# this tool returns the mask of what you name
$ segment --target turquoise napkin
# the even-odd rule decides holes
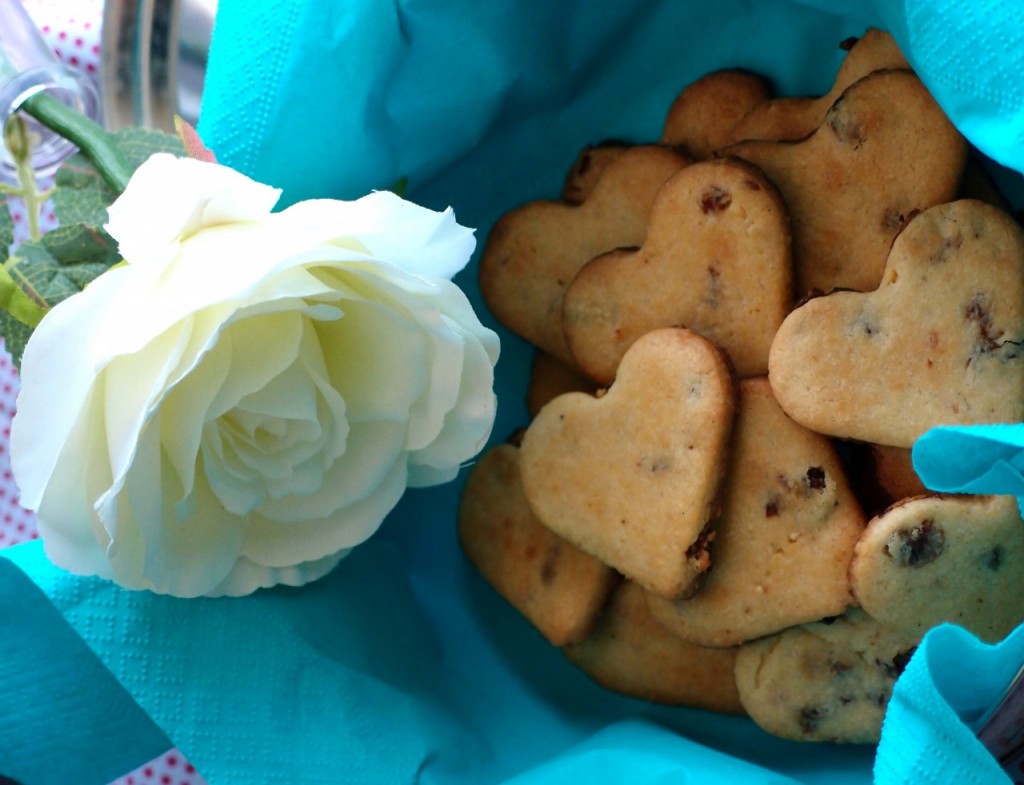
[[[394,783],[543,785],[577,780],[605,783],[858,783],[949,782],[948,772],[974,771],[967,783],[1008,782],[962,724],[977,708],[955,684],[954,674],[987,699],[998,691],[998,680],[1024,659],[1019,633],[998,647],[983,647],[944,627],[930,633],[899,684],[881,746],[863,746],[800,745],[768,737],[746,719],[658,707],[607,694],[576,671],[478,578],[459,553],[453,531],[462,478],[445,487],[411,491],[370,542],[358,548],[325,580],[301,589],[273,589],[242,600],[181,600],[119,590],[107,583],[65,575],[47,563],[36,543],[4,551],[47,595],[118,680],[211,783]],[[258,2],[220,1],[199,132],[222,161],[285,190],[285,202],[319,196],[352,197],[409,178],[408,198],[436,209],[452,206],[461,223],[477,227],[481,241],[499,213],[522,201],[557,194],[565,170],[581,146],[609,138],[644,141],[658,137],[666,109],[682,85],[715,68],[738,66],[769,74],[782,94],[825,93],[842,57],[836,43],[873,25],[888,27],[955,121],[992,159],[1024,169],[1022,131],[1024,32],[1018,3],[963,0],[792,2],[785,0],[486,2],[447,0]],[[525,423],[524,385],[531,353],[525,345],[499,328],[503,338],[496,440]],[[471,267],[457,279],[484,315]],[[941,466],[953,465],[958,454],[942,451]]]
[[[4,708],[0,716],[0,783],[7,777],[28,785],[104,785],[168,750],[173,745],[58,612],[36,585],[10,562],[0,558],[0,692]]]
[[[1007,686],[1024,662],[1024,627],[1018,629],[999,645],[986,645],[959,627],[944,625],[929,632],[898,681],[886,715],[875,771],[876,783],[914,783],[918,785],[946,785],[950,783],[1008,783],[1012,780],[1003,772],[974,735],[974,728],[990,708],[997,704]]]
[[[928,487],[938,491],[989,494],[1005,494],[1017,496],[1020,504],[1024,504],[1024,429],[1021,425],[992,424],[983,426],[963,427],[950,426],[935,428],[922,436],[914,446],[913,457],[915,468]]]

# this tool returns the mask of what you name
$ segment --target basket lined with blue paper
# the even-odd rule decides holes
[[[132,696],[210,782],[544,782],[588,777],[600,781],[657,782],[666,777],[777,782],[1011,781],[975,732],[1024,660],[1024,641],[1012,622],[973,633],[949,624],[895,646],[876,669],[892,692],[877,744],[796,743],[766,733],[747,717],[663,705],[616,694],[594,683],[480,576],[457,539],[457,520],[469,487],[505,438],[543,415],[527,409],[526,393],[535,357],[533,345],[494,319],[503,342],[497,381],[498,415],[489,451],[451,485],[409,491],[375,537],[352,551],[327,577],[300,589],[277,587],[242,599],[182,601],[66,575],[50,566],[35,548],[13,549],[10,557],[41,587]],[[929,93],[992,170],[1011,201],[1021,160],[1021,87],[1007,78],[1024,49],[1008,3],[985,9],[846,2],[841,10],[783,1],[753,5],[737,2],[615,4],[598,14],[581,2],[534,9],[514,4],[280,4],[270,9],[223,2],[215,31],[200,134],[219,159],[261,181],[283,186],[286,202],[321,196],[347,198],[407,178],[409,199],[440,210],[451,205],[462,224],[477,227],[477,261],[456,278],[482,315],[491,311],[478,285],[492,228],[512,207],[561,194],[566,173],[582,149],[608,138],[643,145],[661,140],[667,111],[683,86],[727,67],[765,75],[777,96],[826,95],[847,56],[839,44],[874,28],[887,29]],[[916,467],[931,491],[1021,496],[1017,425],[945,428],[914,435]],[[919,573],[955,550],[952,528],[937,545],[942,510],[916,514],[914,534],[885,539],[891,555]],[[1013,332],[996,333],[989,300],[962,315],[982,341],[974,365],[996,358],[1016,367]],[[534,485],[553,508],[574,479],[544,471],[550,430],[528,432],[520,450],[532,452]],[[808,506],[837,488],[818,453],[788,488]],[[600,585],[616,597],[611,608],[641,607],[612,585],[654,584],[640,568],[611,559]],[[993,574],[1008,575],[1020,514],[1013,504],[1005,537],[986,547]],[[716,540],[700,536],[706,519],[693,524],[693,570],[713,586]],[[864,621],[852,613],[821,627],[817,640],[849,640],[844,628]],[[905,238],[924,215],[895,210],[888,231]],[[762,440],[734,427],[714,438],[758,446]],[[761,518],[775,520],[786,497],[759,501]],[[603,614],[595,629],[620,642],[635,628],[611,629]],[[910,355],[886,376],[923,374]],[[501,495],[481,506],[496,516],[514,507]],[[798,715],[807,727],[822,728],[819,706]],[[594,476],[586,448],[570,462]],[[594,403],[604,407],[618,400],[613,384]],[[748,384],[743,398],[764,401],[763,389]],[[865,336],[880,326],[866,317],[857,323]],[[706,214],[726,213],[718,194]],[[645,476],[668,473],[653,459]],[[575,417],[579,397],[559,413]],[[793,447],[788,430],[775,447]],[[590,597],[589,611],[610,607]],[[712,680],[699,698],[722,686]],[[847,670],[833,658],[832,673]]]

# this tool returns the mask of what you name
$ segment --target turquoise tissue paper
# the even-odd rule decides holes
[[[878,747],[799,744],[769,737],[746,719],[656,706],[604,692],[572,667],[478,577],[457,548],[454,518],[464,474],[451,485],[409,492],[375,537],[357,549],[326,579],[301,589],[274,588],[243,599],[185,600],[123,591],[103,581],[73,577],[50,566],[36,543],[3,552],[34,580],[119,681],[212,785],[220,783],[395,783],[544,785],[569,781],[632,784],[742,782],[760,785],[949,782],[950,771],[969,771],[978,783],[1010,782],[965,725],[977,709],[950,678],[985,674],[986,700],[1024,658],[1021,632],[990,648],[947,626],[930,632],[900,682]],[[1024,169],[1024,82],[1024,27],[1017,2],[841,0],[750,0],[538,3],[447,0],[256,2],[224,0],[219,4],[199,131],[221,161],[284,191],[283,204],[317,196],[351,198],[408,178],[407,198],[434,209],[453,208],[460,223],[476,227],[480,244],[500,213],[525,201],[557,195],[565,171],[581,147],[607,139],[648,142],[658,137],[667,107],[682,86],[715,68],[742,67],[771,76],[780,95],[826,93],[843,55],[837,43],[872,26],[887,27],[954,121],[989,158]],[[524,388],[532,353],[520,340],[491,323],[502,335],[495,442],[525,423]],[[491,322],[475,288],[475,263],[457,278],[486,322]],[[943,472],[954,472],[958,454],[944,448],[931,456]],[[984,448],[975,461],[983,475],[1004,453]]]

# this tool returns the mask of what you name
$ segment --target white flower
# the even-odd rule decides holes
[[[467,263],[475,244],[472,232],[456,223],[450,210],[438,214],[381,191],[355,201],[313,200],[272,214],[279,192],[223,166],[156,154],[140,168],[109,212],[109,229],[126,261],[50,311],[30,339],[22,361],[22,387],[11,435],[12,462],[23,505],[35,510],[47,554],[55,563],[76,573],[106,576],[125,586],[181,596],[244,594],[277,583],[297,585],[320,577],[376,529],[407,488],[449,481],[485,444],[494,420],[493,368],[498,356],[498,337],[480,323],[461,290],[449,279]]]

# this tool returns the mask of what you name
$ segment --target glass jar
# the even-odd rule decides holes
[[[4,128],[7,122],[29,98],[38,93],[45,92],[60,101],[95,120],[100,120],[100,101],[92,81],[66,67],[56,58],[19,0],[0,0],[0,93],[0,129]],[[23,116],[33,141],[31,164],[39,176],[48,177],[75,149],[71,143],[50,131],[31,118]],[[16,166],[6,146],[0,143],[0,179],[16,183]]]

